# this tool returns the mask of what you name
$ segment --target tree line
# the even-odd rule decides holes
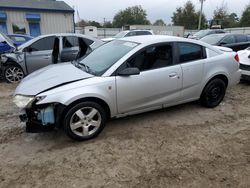
[[[161,18],[152,23],[148,20],[147,16],[147,12],[139,5],[135,6],[129,7],[116,13],[114,17],[112,22],[108,21],[102,24],[96,21],[90,21],[82,20],[75,24],[80,27],[91,26],[95,26],[99,28],[120,28],[126,25],[152,25],[165,26],[166,24]],[[243,12],[241,17],[239,18],[237,14],[233,12],[229,13],[225,4],[220,7],[218,7],[214,10],[214,14],[212,20],[219,20],[222,24],[224,28],[241,27],[250,27],[250,2],[245,8]],[[171,18],[173,25],[178,25],[183,26],[187,29],[197,29],[198,25],[199,18],[200,12],[195,10],[195,5],[189,0],[181,7],[177,7]],[[204,14],[202,14],[201,28],[204,29],[209,27],[209,22]]]

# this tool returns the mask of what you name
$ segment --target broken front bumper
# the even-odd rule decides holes
[[[50,131],[57,127],[57,128],[61,127],[63,119],[62,120],[62,115],[66,107],[64,105],[60,104],[46,104],[48,105],[32,106],[31,108],[22,110],[19,116],[19,117],[21,121],[26,123],[26,132],[36,133]]]

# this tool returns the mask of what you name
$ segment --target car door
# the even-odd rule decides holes
[[[248,39],[247,35],[238,35],[234,36],[236,37],[236,44],[235,49],[236,47],[235,51],[243,50],[247,48],[248,46],[249,48],[250,42],[249,43]]]
[[[164,105],[169,105],[175,103],[179,100],[180,96],[180,92],[182,87],[182,73],[180,65],[174,65],[174,55],[173,46],[170,42],[166,44],[158,45],[151,46],[139,52],[132,57],[121,66],[118,68],[117,73],[124,69],[128,67],[137,67],[140,71],[140,75],[126,76],[116,76],[117,100],[118,113],[125,113],[129,112],[138,111],[154,108],[160,108]]]
[[[183,82],[181,94],[181,99],[182,101],[186,101],[194,99],[199,98],[201,88],[201,84],[203,79],[204,71],[204,65],[206,61],[206,52],[204,47],[197,44],[190,43],[186,42],[178,42],[177,44],[178,58],[178,62],[181,66],[183,79]]]
[[[63,43],[62,47],[61,56],[61,62],[67,62],[75,60],[78,54],[79,50],[79,41],[78,37],[74,36],[64,36],[62,40],[62,45]]]
[[[223,38],[219,43],[219,46],[227,47],[233,49],[234,51],[238,49],[237,48],[236,39],[234,35],[227,35],[224,37]]]
[[[32,44],[24,49],[25,56],[25,60],[28,74],[29,74],[34,71],[51,64],[52,62],[52,51],[56,37],[57,36],[48,36],[50,37],[45,37],[40,39],[36,41]]]

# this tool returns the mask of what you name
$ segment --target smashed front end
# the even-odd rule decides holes
[[[55,103],[38,105],[36,103],[43,99],[40,97],[18,95],[17,94],[14,98],[14,102],[18,107],[22,109],[19,116],[21,121],[26,123],[26,131],[29,132],[35,133],[49,131],[60,127],[62,123],[61,118],[63,116],[61,116],[65,108],[65,106],[59,103]]]

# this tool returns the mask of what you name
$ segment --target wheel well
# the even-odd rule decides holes
[[[5,67],[6,67],[10,65],[18,66],[18,67],[22,69],[22,68],[19,64],[14,61],[10,60],[7,61],[7,62],[2,65]]]
[[[215,79],[219,79],[223,80],[227,88],[228,84],[228,79],[225,75],[221,74],[219,75],[217,75],[213,77],[207,82],[202,91],[201,96],[203,94],[204,90],[208,84],[209,83],[213,80]]]
[[[227,88],[228,84],[228,79],[225,75],[221,74],[219,75],[217,75],[210,79],[208,83],[212,80],[216,79],[220,79],[223,80]]]
[[[67,106],[63,113],[63,116],[61,117],[65,117],[66,114],[69,109],[73,106],[81,102],[87,102],[85,101],[95,102],[103,107],[106,113],[106,116],[108,120],[111,116],[110,108],[109,107],[107,103],[103,100],[99,98],[93,97],[87,97],[85,98],[79,99],[71,103],[71,104]]]

